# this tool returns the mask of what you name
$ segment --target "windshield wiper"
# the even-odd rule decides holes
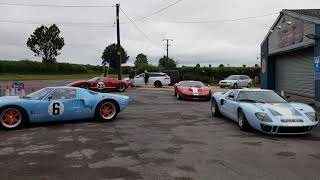
[[[249,99],[241,99],[237,101],[244,101],[256,103],[265,103],[257,100]]]

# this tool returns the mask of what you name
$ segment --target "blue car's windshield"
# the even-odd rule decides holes
[[[237,101],[243,101],[257,103],[284,103],[286,102],[283,98],[273,91],[240,91],[238,96]]]
[[[44,98],[47,94],[51,92],[54,88],[44,88],[42,89],[41,89],[28,95],[23,98],[27,99],[36,100],[40,100]]]

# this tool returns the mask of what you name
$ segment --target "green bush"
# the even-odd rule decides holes
[[[256,76],[260,78],[260,74],[261,68],[259,67],[219,67],[210,68],[208,67],[183,67],[177,69],[184,80],[198,80],[202,81],[206,83],[212,83],[214,84],[226,78],[231,75],[237,75],[241,74],[250,76],[253,80]]]

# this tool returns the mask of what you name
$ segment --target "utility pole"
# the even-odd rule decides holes
[[[163,41],[166,41],[166,45],[167,57],[166,55],[167,59],[169,59],[169,45],[170,47],[169,41],[173,41],[173,39],[163,39]]]
[[[119,15],[119,10],[120,4],[116,4],[116,15],[117,31],[117,47],[119,59],[119,64],[118,75],[118,79],[121,80],[122,78],[121,62],[121,58],[120,47],[121,47],[120,42],[120,30]]]

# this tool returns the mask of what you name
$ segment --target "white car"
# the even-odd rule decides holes
[[[250,79],[250,77],[246,75],[232,75],[227,78],[219,82],[219,86],[222,88],[226,87],[230,87],[234,89],[236,89],[240,87],[245,87],[250,88],[252,85],[252,79]]]
[[[166,73],[156,72],[149,72],[149,78],[147,86],[148,85],[152,85],[156,87],[168,86],[171,82],[170,75],[169,77]],[[133,86],[143,86],[145,85],[144,78],[144,73],[141,74],[136,76],[135,77],[133,81]]]

